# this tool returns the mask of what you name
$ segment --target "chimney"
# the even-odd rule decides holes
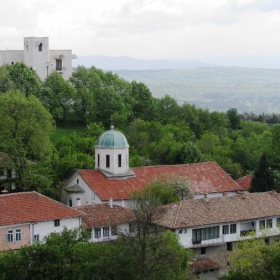
[[[111,197],[109,200],[109,207],[112,208],[113,208],[113,199]]]
[[[204,193],[203,199],[205,203],[206,201],[208,204],[209,200],[207,193]]]

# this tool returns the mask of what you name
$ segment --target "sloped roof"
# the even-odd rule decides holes
[[[193,272],[201,272],[211,270],[216,270],[220,268],[220,265],[214,260],[210,258],[204,258],[206,259],[195,260],[197,261],[192,261],[190,264],[190,266]]]
[[[114,205],[111,208],[108,203],[100,203],[102,204],[88,205],[80,206],[75,208],[87,214],[82,217],[82,223],[85,229],[89,229],[104,226],[110,226],[130,222],[135,220],[134,214],[132,210],[120,206]]]
[[[151,166],[132,168],[132,169],[137,176],[123,179],[112,178],[112,179],[107,178],[100,172],[96,170],[78,170],[78,172],[83,178],[90,188],[104,201],[109,200],[111,197],[115,200],[129,199],[132,191],[141,189],[155,178],[160,179],[165,174],[170,174],[187,177],[191,183],[191,187],[196,194],[205,193],[238,191],[243,190],[219,165],[214,162],[204,162],[206,163],[201,163],[177,165],[167,165]]]
[[[236,180],[236,181],[244,190],[248,191],[250,189],[252,180],[252,176],[250,175],[246,175],[248,176],[244,176]]]
[[[176,203],[165,205],[159,208],[158,212],[160,216],[157,220],[157,223],[165,227],[172,228],[196,227],[214,224],[227,223],[257,219],[275,216],[280,216],[280,195],[274,191],[259,193],[247,193],[231,196],[227,196],[204,199],[193,199],[182,201]]]
[[[20,193],[16,193],[3,195],[0,195],[0,226],[6,225],[22,223],[36,222],[59,219],[67,218],[80,217],[84,214],[76,210],[36,192],[24,192]]]

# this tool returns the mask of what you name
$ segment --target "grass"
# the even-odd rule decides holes
[[[66,137],[69,138],[71,134],[75,133],[80,136],[85,136],[86,126],[78,125],[66,124],[68,125],[57,125],[55,130],[51,136],[50,137],[51,140],[53,144],[56,144],[62,137]]]

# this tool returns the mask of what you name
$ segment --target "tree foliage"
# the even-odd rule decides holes
[[[221,279],[228,280],[251,280],[268,279],[275,280],[280,278],[280,268],[279,264],[280,258],[280,245],[279,241],[273,242],[269,245],[265,242],[265,238],[253,238],[248,240],[237,242],[237,248],[232,253],[230,257],[230,265],[231,263],[229,275]]]

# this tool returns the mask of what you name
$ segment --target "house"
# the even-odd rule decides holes
[[[122,207],[117,205],[113,205],[112,200],[108,203],[104,203],[92,205],[86,205],[77,207],[75,208],[86,214],[82,218],[82,224],[83,228],[90,231],[90,241],[95,242],[111,241],[117,239],[118,235],[130,233],[134,230],[134,225],[135,217],[133,211],[127,208]]]
[[[129,146],[125,136],[112,128],[108,131],[104,132],[99,138],[95,147],[95,170],[77,170],[68,180],[65,185],[67,204],[70,206],[75,206],[88,205],[107,202],[112,198],[114,204],[126,207],[130,207],[131,201],[131,194],[133,190],[140,190],[155,179],[160,179],[164,175],[174,175],[182,177],[187,177],[190,181],[191,188],[194,193],[195,198],[201,198],[205,193],[212,197],[221,196],[226,192],[229,196],[235,194],[244,189],[238,184],[215,162],[210,162],[190,164],[172,165],[148,166],[132,168],[129,167]]]
[[[10,158],[7,154],[3,153],[0,153],[0,192],[11,191],[15,190],[16,188],[15,180],[17,179],[15,168],[13,168],[13,166],[12,162]]]
[[[159,216],[156,222],[159,226],[172,230],[178,235],[180,242],[184,247],[193,249],[195,253],[195,257],[196,261],[207,258],[212,259],[220,265],[220,274],[223,274],[227,268],[227,262],[228,256],[234,247],[234,242],[246,239],[251,238],[250,233],[257,237],[270,237],[280,235],[280,194],[275,191],[261,193],[244,193],[238,195],[208,198],[207,196],[201,199],[192,199],[162,206],[158,209]]]
[[[25,37],[24,40],[23,50],[8,50],[0,51],[0,66],[7,64],[14,64],[17,62],[23,62],[29,67],[36,71],[41,80],[44,80],[50,74],[55,71],[62,75],[63,79],[68,79],[72,74],[72,59],[76,58],[76,55],[73,55],[71,50],[49,50],[49,37]]]
[[[14,249],[18,249],[25,245],[31,245],[35,242],[43,241],[44,237],[53,232],[60,233],[64,227],[70,229],[79,228],[81,225],[81,217],[85,214],[36,192],[23,192],[21,193],[16,193],[0,195],[0,251]]]

